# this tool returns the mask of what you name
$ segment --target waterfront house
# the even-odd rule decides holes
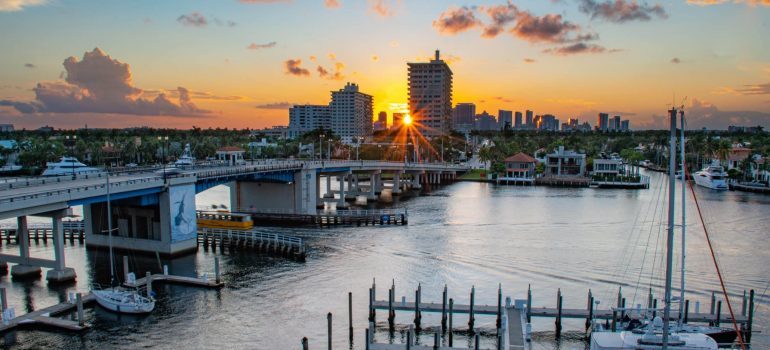
[[[505,174],[498,177],[498,182],[528,185],[534,184],[536,173],[536,168],[537,160],[529,155],[520,152],[520,153],[509,157],[504,160],[505,168]]]
[[[546,155],[544,173],[546,177],[583,177],[586,173],[586,156],[587,155],[570,150],[565,150],[563,146],[560,146],[556,152]]]
[[[592,174],[602,176],[617,176],[625,173],[625,168],[622,159],[613,157],[611,158],[597,158],[593,160],[593,170]]]
[[[224,162],[228,165],[238,165],[245,164],[244,156],[245,150],[239,147],[228,146],[220,148],[216,152],[216,159],[219,161]]]
[[[742,144],[734,144],[730,150],[728,154],[727,161],[727,169],[738,169],[740,170],[742,162],[750,157],[751,153],[751,149],[743,146]]]

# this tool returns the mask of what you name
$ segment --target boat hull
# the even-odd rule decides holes
[[[724,180],[714,180],[707,177],[701,176],[700,174],[696,174],[696,176],[694,177],[696,185],[707,188],[715,190],[728,190],[728,186]]]
[[[144,314],[149,313],[154,309],[155,301],[149,301],[145,303],[130,303],[120,302],[110,298],[108,293],[115,293],[111,291],[92,291],[96,298],[97,303],[102,307],[113,312],[129,314]]]

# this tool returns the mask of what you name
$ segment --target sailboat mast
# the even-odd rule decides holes
[[[686,247],[686,186],[687,176],[685,156],[684,115],[684,110],[679,110],[681,130],[680,133],[680,146],[681,168],[682,175],[681,184],[681,205],[682,209],[681,218],[681,272],[679,314],[678,324],[681,329],[683,324],[685,297],[685,269]]]
[[[114,262],[112,244],[112,214],[111,209],[110,190],[109,173],[107,173],[106,178],[106,184],[107,190],[106,194],[107,206],[107,218],[108,226],[109,248],[110,272],[110,280],[111,286],[114,286]]]
[[[662,345],[663,350],[667,350],[668,347],[671,305],[672,285],[673,249],[674,232],[675,210],[675,189],[676,185],[675,170],[677,165],[676,160],[676,108],[670,109],[670,131],[669,154],[669,166],[668,164],[669,176],[668,231],[667,236],[666,263],[665,300],[663,323]]]

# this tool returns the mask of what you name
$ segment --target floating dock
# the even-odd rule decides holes
[[[299,237],[266,232],[261,232],[254,229],[250,230],[217,229],[209,228],[199,228],[198,233],[198,243],[206,249],[210,247],[215,250],[218,245],[222,249],[226,247],[244,249],[251,249],[293,258],[301,261],[305,259],[306,255],[305,244],[303,239]]]

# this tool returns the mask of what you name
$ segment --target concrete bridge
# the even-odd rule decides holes
[[[219,185],[229,185],[231,194],[230,206],[233,210],[257,211],[261,208],[288,210],[297,213],[313,214],[327,202],[334,202],[339,209],[347,206],[346,200],[357,199],[377,200],[377,196],[387,189],[395,196],[408,189],[416,189],[453,180],[468,167],[441,163],[411,163],[376,161],[286,161],[270,160],[246,165],[193,167],[176,174],[151,169],[132,173],[115,173],[109,175],[109,190],[112,208],[113,226],[113,248],[174,255],[197,250],[196,194]],[[20,277],[41,274],[41,267],[49,268],[47,280],[57,282],[75,279],[75,270],[66,267],[63,251],[63,218],[72,215],[72,206],[83,206],[87,246],[107,247],[108,243],[107,228],[107,173],[70,177],[17,179],[0,183],[0,220],[16,218],[20,255],[0,254],[0,267],[15,263],[11,270],[12,277]],[[55,260],[49,260],[29,257],[27,216],[50,217],[55,247]],[[335,190],[331,188],[332,178],[336,178],[340,185]],[[321,183],[325,177],[326,190],[322,192]]]

